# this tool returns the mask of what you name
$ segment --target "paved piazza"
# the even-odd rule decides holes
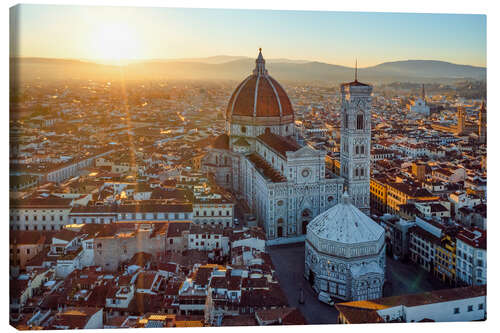
[[[270,247],[269,250],[273,263],[276,269],[281,286],[288,298],[290,306],[299,308],[307,320],[308,324],[332,324],[337,322],[337,317],[338,313],[334,307],[331,307],[317,300],[317,296],[309,285],[308,281],[303,278],[304,268],[304,243],[299,244],[283,245]],[[412,265],[399,262],[387,256],[386,284],[384,291],[384,297],[390,296],[417,293],[434,290],[449,288],[448,286],[432,279],[428,272]],[[301,285],[304,289],[304,304],[298,304]]]

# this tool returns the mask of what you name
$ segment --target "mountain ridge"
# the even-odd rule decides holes
[[[246,76],[250,75],[255,65],[255,60],[248,57],[218,55],[204,58],[166,59],[154,59],[142,61],[135,61],[122,66],[92,62],[88,60],[31,57],[10,58],[12,68],[16,69],[19,77],[28,79],[34,76],[47,79],[70,78],[75,77],[89,77],[93,74],[100,78],[108,76],[112,79],[119,74],[131,79],[208,79],[241,80]],[[449,62],[437,60],[428,60],[410,59],[386,62],[373,66],[358,68],[359,79],[369,82],[376,82],[405,81],[414,82],[430,80],[450,80],[463,79],[486,80],[486,67],[456,64]],[[291,81],[324,82],[337,83],[352,79],[355,68],[317,61],[295,60],[283,58],[265,60],[270,74],[278,80]]]

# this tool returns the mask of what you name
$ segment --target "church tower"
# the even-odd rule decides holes
[[[479,137],[479,141],[482,145],[486,143],[487,136],[486,127],[487,126],[486,121],[486,109],[484,99],[483,100],[481,104],[479,116],[479,134],[478,132]]]
[[[459,135],[465,134],[466,121],[465,114],[466,114],[465,107],[461,105],[457,107],[457,127],[456,134]]]
[[[345,186],[355,206],[366,214],[369,214],[370,208],[370,156],[371,124],[371,100],[372,86],[362,83],[357,80],[357,64],[356,62],[355,79],[353,82],[341,84],[341,131],[340,174],[345,180]]]

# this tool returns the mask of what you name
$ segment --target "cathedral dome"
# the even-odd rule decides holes
[[[345,257],[357,256],[371,254],[369,253],[354,253],[344,250],[356,247],[360,245],[366,246],[368,252],[378,252],[380,248],[384,245],[384,229],[352,204],[350,198],[347,193],[344,193],[340,203],[314,218],[307,226],[307,237],[311,243],[316,244],[318,249],[324,248],[324,252],[329,252],[328,249],[340,249],[345,248],[339,252]]]
[[[265,62],[260,49],[259,54],[256,60],[256,66],[252,75],[249,76],[239,84],[233,93],[228,104],[226,112],[226,119],[239,122],[257,122],[261,119],[268,122],[273,120],[278,124],[289,123],[293,122],[294,113],[290,100],[282,86],[273,78],[269,75],[265,67]]]

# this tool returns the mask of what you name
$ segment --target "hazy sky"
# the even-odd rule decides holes
[[[217,55],[236,55],[255,57],[260,46],[266,58],[283,58],[312,60],[352,66],[356,57],[361,68],[387,61],[414,59],[428,59],[480,66],[486,66],[486,15],[400,14],[294,11],[151,8],[131,7],[100,7],[33,5],[22,5],[11,12],[11,31],[15,33],[17,43],[11,43],[11,55],[21,56],[87,59],[130,59],[202,57]]]

